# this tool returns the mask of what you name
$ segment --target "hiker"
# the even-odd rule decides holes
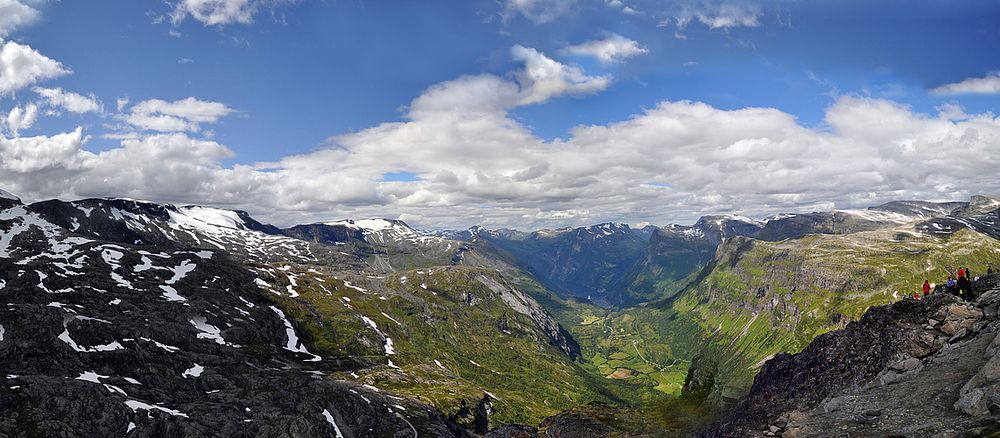
[[[959,291],[960,296],[967,300],[971,300],[971,283],[968,278],[969,277],[961,276],[958,279],[957,284]]]
[[[973,277],[973,276],[970,268],[966,267],[965,270],[965,275],[970,281]]]
[[[956,283],[954,277],[950,276],[947,278],[946,285],[946,290],[948,293],[955,294],[956,290]]]
[[[957,274],[958,277],[960,278],[964,276],[965,275],[965,271],[963,268],[959,267]]]
[[[931,286],[929,282],[929,280],[925,279],[925,283],[924,281],[922,288],[923,288],[923,293],[925,297],[929,294],[931,290]]]

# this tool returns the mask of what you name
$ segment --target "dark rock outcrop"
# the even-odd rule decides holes
[[[846,328],[817,337],[803,352],[794,355],[782,354],[767,362],[755,379],[749,394],[727,413],[725,420],[702,433],[706,436],[839,436],[843,434],[889,436],[931,436],[939,433],[973,431],[977,434],[1000,431],[1000,360],[997,333],[1000,323],[997,314],[1000,307],[1000,276],[981,278],[977,286],[984,292],[973,306],[951,295],[935,294],[921,301],[906,299],[891,305],[871,308],[860,321],[849,323]]]
[[[74,221],[47,220],[67,213],[65,203],[52,202],[29,209],[17,205],[0,213],[0,294],[4,302],[0,314],[0,436],[261,436],[302,437],[325,436],[460,436],[438,411],[414,400],[389,397],[378,390],[328,377],[328,371],[349,370],[359,364],[310,354],[295,327],[255,283],[255,276],[228,252],[186,247],[175,239],[166,244],[131,244],[126,232],[92,211],[91,222],[83,222],[86,212],[74,206],[78,226],[60,226]],[[165,211],[129,201],[100,201],[107,209],[150,208],[148,219]],[[133,231],[146,221],[137,218]]]

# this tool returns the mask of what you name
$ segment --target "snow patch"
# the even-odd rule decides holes
[[[166,284],[171,285],[184,278],[185,276],[196,268],[196,265],[185,259],[181,264],[176,267],[171,269],[174,272],[174,276],[170,279],[166,281]]]
[[[164,291],[162,295],[166,300],[180,302],[187,301],[187,299],[179,294],[173,287],[164,285],[158,286]]]
[[[85,371],[79,376],[74,379],[79,380],[100,384],[100,378],[109,378],[109,376],[101,375],[91,371]]]
[[[18,197],[14,195],[9,192],[0,189],[0,199],[12,200],[14,201],[21,202],[21,201]]]
[[[344,286],[367,294],[367,290],[353,285],[348,281],[347,280],[343,280]]]
[[[332,415],[328,410],[324,409],[322,412],[322,414],[328,423],[331,424],[335,432],[336,438],[345,438],[341,431],[334,419]]]
[[[198,339],[210,339],[221,345],[226,345],[226,342],[222,336],[221,331],[218,327],[208,324],[206,318],[202,316],[197,316],[190,319],[189,321],[200,333],[196,334]]]
[[[57,337],[71,347],[74,351],[81,352],[103,352],[119,350],[123,350],[125,348],[117,341],[107,344],[94,346],[88,348],[80,346],[72,339],[67,326],[64,324],[64,331]]]
[[[157,410],[164,412],[173,416],[177,416],[186,418],[190,417],[186,414],[177,410],[166,408],[161,406],[153,405],[135,400],[127,400],[123,403],[135,412],[141,409],[146,411]]]
[[[204,367],[196,363],[195,362],[194,366],[184,371],[181,375],[185,378],[192,377],[200,377],[204,370]]]
[[[401,323],[390,316],[384,312],[381,312],[382,315],[393,322],[398,325],[401,325]]]
[[[304,345],[299,340],[292,324],[281,310],[274,306],[269,306],[278,316],[282,321],[285,327],[286,331],[287,342],[284,348],[289,351],[311,355],[311,359],[305,360],[308,362],[320,361],[322,357],[310,353]]]

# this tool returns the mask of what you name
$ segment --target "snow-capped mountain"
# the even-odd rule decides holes
[[[57,200],[45,201],[29,205],[24,208],[49,222],[81,235],[126,244],[153,244],[196,247],[224,251],[263,261],[282,259],[305,261],[314,259],[306,242],[282,235],[279,229],[255,221],[245,212],[195,206],[182,206],[164,205],[143,201],[123,199],[87,199],[78,201],[66,202]]]
[[[244,212],[194,206],[181,207],[127,199],[91,199],[71,202],[49,201],[26,205],[4,191],[0,207],[0,310],[0,369],[6,382],[0,392],[0,408],[0,435],[24,430],[26,423],[45,436],[65,432],[73,436],[393,436],[400,431],[427,436],[470,436],[463,426],[404,390],[440,380],[463,390],[447,399],[489,402],[495,393],[519,407],[534,402],[524,381],[490,382],[494,373],[511,372],[494,359],[517,351],[518,366],[552,370],[552,384],[579,371],[572,365],[580,347],[539,303],[508,280],[503,271],[514,268],[476,253],[468,244],[418,233],[402,222],[376,219],[319,224],[323,229],[346,231],[348,244],[299,239],[294,233],[257,222]],[[405,381],[401,395],[378,388]],[[422,337],[427,333],[449,334],[446,342]],[[470,258],[450,258],[461,246]],[[488,414],[475,414],[475,421],[489,423]],[[475,265],[486,259],[490,268]],[[385,255],[384,263],[371,262]]]
[[[42,435],[93,436],[276,436],[284,429],[311,436],[361,434],[390,435],[399,430],[419,430],[421,434],[448,436],[452,434],[441,415],[419,402],[388,396],[370,387],[324,376],[330,369],[359,368],[352,362],[313,354],[303,343],[303,334],[239,261],[245,255],[250,263],[279,254],[296,260],[309,258],[305,245],[250,229],[255,226],[238,213],[192,207],[179,208],[125,200],[93,200],[76,203],[53,202],[26,206],[14,201],[0,211],[0,292],[6,304],[0,308],[0,369],[4,369],[0,403],[0,430],[22,430],[27,421]]]

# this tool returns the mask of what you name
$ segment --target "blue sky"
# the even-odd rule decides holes
[[[201,200],[198,190],[218,189],[221,182],[187,193],[150,190],[142,177],[101,187],[94,175],[66,174],[68,188],[60,192],[0,164],[0,181],[27,198],[50,196],[133,195],[168,201],[240,206],[239,199],[254,199],[248,208],[279,221],[366,214],[407,217],[425,225],[473,225],[425,211],[430,206],[476,212],[475,220],[498,225],[545,226],[560,221],[684,221],[722,208],[761,215],[783,209],[846,208],[902,196],[959,197],[978,189],[925,179],[900,186],[885,183],[892,175],[881,175],[869,190],[820,188],[808,193],[762,186],[745,193],[719,188],[709,192],[671,180],[679,164],[637,171],[624,162],[619,187],[654,187],[670,193],[625,193],[619,202],[600,192],[608,186],[578,193],[575,186],[592,184],[574,168],[556,172],[556,157],[539,152],[532,160],[502,166],[475,161],[490,143],[477,144],[475,135],[447,137],[462,144],[438,145],[437,153],[461,149],[472,165],[452,181],[429,153],[431,138],[402,137],[401,149],[379,146],[372,134],[407,126],[419,128],[411,103],[433,87],[455,85],[458,78],[493,77],[520,87],[522,93],[542,92],[514,103],[491,103],[490,119],[527,143],[508,153],[535,155],[536,149],[570,148],[581,141],[574,126],[613,127],[669,103],[705,104],[723,118],[748,108],[772,108],[793,122],[775,132],[804,129],[812,136],[833,130],[828,119],[831,109],[854,103],[853,109],[887,103],[913,117],[939,118],[943,105],[994,122],[1000,96],[990,88],[969,91],[969,78],[990,81],[1000,64],[1000,3],[985,1],[774,1],[770,2],[601,0],[347,1],[191,0],[171,2],[151,1],[59,2],[0,0],[0,8],[20,5],[37,11],[22,24],[8,24],[6,41],[29,47],[67,70],[0,94],[0,113],[39,101],[33,87],[56,88],[98,101],[102,109],[78,114],[52,106],[26,128],[5,131],[6,138],[50,137],[82,127],[75,164],[48,162],[44,168],[98,166],[91,156],[109,157],[128,140],[145,144],[172,134],[173,158],[184,155],[183,142],[202,141],[227,149],[206,154],[197,164],[177,164],[212,172],[249,172],[246,191]],[[178,130],[153,129],[125,118],[143,101],[174,102],[189,98],[225,106],[215,114]],[[345,177],[328,183],[345,189],[338,195],[297,196],[295,203],[275,199],[310,185],[296,180],[279,193],[263,193],[293,169],[295,155],[327,166],[300,173],[344,172]],[[635,50],[609,62],[573,46],[615,39],[630,43]],[[542,91],[543,80],[529,72],[532,61],[562,67],[555,91]],[[696,139],[672,146],[676,153],[727,148],[738,142],[738,135],[718,144]],[[566,186],[542,184],[536,176],[526,188],[513,174],[528,169],[554,181],[577,180]],[[979,152],[997,150],[996,141],[977,125]],[[636,142],[619,145],[612,139],[599,150],[620,148],[623,156],[637,151]],[[962,116],[950,120],[948,128],[966,133]],[[443,182],[465,186],[452,192],[434,185]],[[515,45],[532,50],[520,58],[511,54]],[[819,139],[790,139],[822,148]],[[810,165],[790,159],[785,170]],[[540,191],[554,193],[545,199],[524,195]],[[392,164],[372,165],[386,156]],[[957,88],[932,91],[951,83]],[[888,157],[870,156],[872,164]]]

